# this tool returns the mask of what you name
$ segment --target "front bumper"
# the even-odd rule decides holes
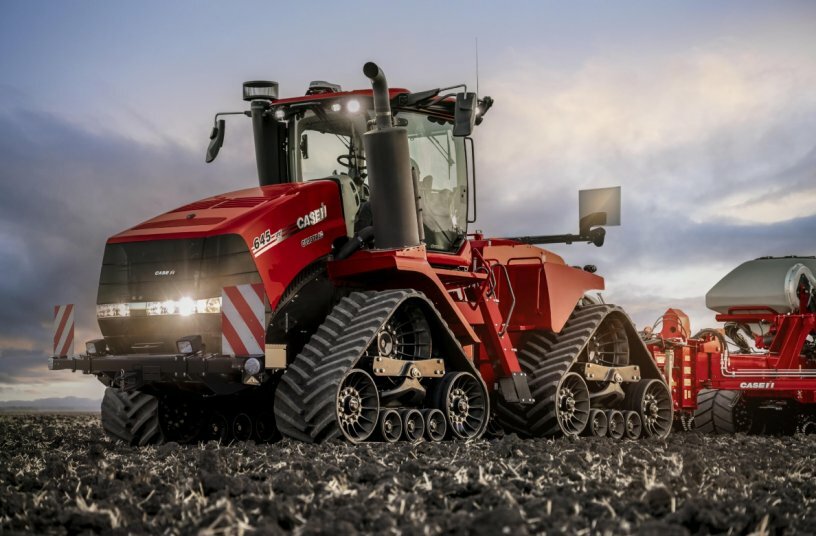
[[[253,376],[243,370],[248,358],[219,355],[147,355],[109,355],[96,357],[83,355],[67,358],[49,358],[48,364],[49,370],[71,370],[96,375],[103,384],[125,390],[139,389],[149,384],[175,384],[179,387],[206,387],[215,394],[229,394],[244,388],[262,384],[267,376],[261,359],[261,372]]]

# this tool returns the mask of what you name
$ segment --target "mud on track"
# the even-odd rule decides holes
[[[357,530],[381,533],[593,533],[705,534],[715,532],[816,533],[816,481],[814,475],[816,436],[772,437],[712,437],[679,433],[666,441],[618,442],[607,440],[522,441],[513,436],[499,440],[459,443],[350,446],[338,443],[316,446],[286,441],[271,445],[209,443],[192,446],[168,445],[138,449],[113,444],[103,435],[97,415],[0,415],[0,533],[225,533],[251,532],[348,533]]]

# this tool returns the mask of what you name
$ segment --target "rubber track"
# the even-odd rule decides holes
[[[160,427],[158,412],[159,400],[154,396],[136,391],[125,392],[115,388],[106,388],[101,408],[101,420],[103,428],[109,436],[132,446],[140,446],[161,443],[165,440]]]
[[[734,418],[734,408],[739,401],[740,395],[739,391],[712,389],[702,389],[697,396],[697,409],[694,415],[693,421],[695,429],[705,433],[734,433],[736,429]]]
[[[529,386],[535,403],[530,406],[508,403],[497,397],[495,418],[507,433],[513,432],[522,437],[554,437],[563,435],[556,416],[556,393],[561,380],[575,362],[591,337],[606,316],[622,309],[611,305],[590,305],[577,308],[569,319],[560,333],[544,332],[533,332],[522,344],[518,354],[519,363],[523,371],[527,373]]]
[[[407,298],[418,294],[407,289],[381,292],[356,292],[344,298],[337,304],[321,326],[286,370],[277,389],[274,407],[278,429],[286,436],[307,442],[316,443],[342,436],[336,418],[336,394],[339,384],[345,375],[357,362],[367,349],[377,333],[398,306]]]

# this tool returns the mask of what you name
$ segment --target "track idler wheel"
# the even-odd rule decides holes
[[[437,395],[437,404],[444,414],[449,428],[453,437],[459,439],[472,439],[480,437],[486,429],[488,420],[488,397],[482,382],[468,372],[454,372],[445,376],[440,385]]]
[[[402,435],[403,428],[401,414],[395,409],[385,409],[380,413],[379,426],[379,431],[382,438],[385,442],[392,443],[398,441]]]
[[[338,424],[343,435],[351,442],[358,443],[367,440],[377,427],[379,412],[379,396],[377,387],[369,374],[359,369],[352,369],[346,375],[338,387],[336,401],[336,412]]]
[[[608,436],[614,439],[620,439],[624,437],[626,426],[626,421],[623,413],[617,410],[607,410],[608,428]]]
[[[639,414],[635,411],[624,411],[625,425],[625,436],[629,439],[640,439],[642,432],[642,422]]]
[[[251,439],[253,432],[252,419],[247,413],[239,413],[232,419],[232,434],[236,441],[245,441]]]
[[[438,409],[424,409],[422,412],[425,423],[425,436],[428,441],[435,442],[442,441],[447,433],[447,424],[443,413]]]
[[[625,409],[638,412],[641,419],[643,436],[648,437],[664,438],[668,436],[671,430],[673,421],[673,406],[669,389],[665,383],[656,379],[643,379],[628,389],[624,402]]]
[[[403,435],[406,441],[413,443],[421,440],[425,431],[425,424],[422,413],[417,409],[404,409],[399,412],[402,420]]]
[[[608,420],[605,411],[600,409],[591,409],[589,415],[589,420],[582,435],[597,437],[604,437],[607,435],[608,427]]]
[[[585,381],[580,375],[571,372],[564,375],[560,383],[556,396],[556,414],[561,429],[565,435],[579,436],[586,427],[589,419],[590,407],[589,391]]]

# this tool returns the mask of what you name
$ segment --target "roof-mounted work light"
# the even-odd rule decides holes
[[[271,100],[276,100],[278,96],[279,83],[272,81],[248,81],[243,83],[243,100],[250,101],[258,99]]]

